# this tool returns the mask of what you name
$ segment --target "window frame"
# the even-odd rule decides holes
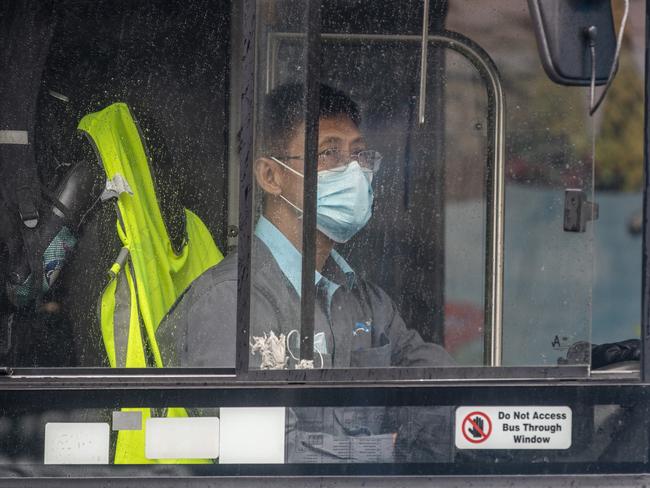
[[[358,406],[361,397],[366,404],[379,404],[389,406],[474,405],[576,404],[585,406],[631,402],[649,409],[650,400],[650,221],[650,127],[648,123],[650,88],[650,52],[646,49],[644,117],[644,154],[642,322],[642,357],[640,378],[626,378],[613,373],[586,378],[569,374],[567,367],[525,368],[426,368],[432,376],[421,382],[423,370],[404,368],[391,369],[392,373],[379,375],[371,370],[321,370],[286,372],[285,371],[248,371],[248,338],[246,330],[239,331],[239,324],[250,324],[250,310],[238,301],[237,370],[181,369],[37,368],[0,368],[0,404],[29,409],[39,405],[57,408],[118,408],[125,405],[155,407],[186,403],[202,406]],[[650,452],[647,459],[646,463],[547,463],[507,464],[479,463],[348,465],[230,465],[192,466],[192,476],[239,476],[243,474],[264,476],[415,475],[601,474],[650,473]],[[255,32],[254,0],[243,0],[244,53],[242,67],[242,117],[240,146],[243,164],[241,174],[242,188],[252,189],[252,155],[255,54],[249,36]],[[41,477],[91,477],[152,476],[151,467],[115,466],[96,468],[68,466],[63,471],[58,467],[40,466],[35,475]],[[250,291],[250,246],[240,246],[239,293]],[[240,243],[252,236],[252,213],[240,212]],[[252,195],[250,191],[240,193],[240,208],[251,209]],[[650,2],[646,3],[646,47],[650,40]],[[55,478],[46,482],[56,486],[64,486]],[[650,417],[642,428],[650,428]]]
[[[111,377],[191,378],[195,377],[235,379],[242,381],[277,382],[322,382],[427,380],[448,382],[455,379],[459,382],[510,379],[589,379],[589,366],[582,365],[500,367],[500,348],[486,335],[486,350],[489,343],[490,349],[487,359],[493,366],[428,367],[424,368],[395,367],[366,370],[354,368],[299,370],[249,370],[250,326],[251,252],[253,231],[253,177],[256,89],[257,25],[257,1],[247,0],[238,4],[232,22],[242,21],[233,33],[241,38],[231,44],[243,51],[232,55],[232,60],[241,59],[241,69],[235,74],[239,81],[239,115],[233,119],[239,121],[238,151],[239,157],[238,234],[237,238],[238,260],[236,360],[234,368],[156,368],[136,369],[94,368],[22,368],[6,367],[0,374],[14,378],[35,377],[93,376],[99,379]],[[501,335],[503,263],[503,244],[504,168],[498,163],[505,155],[496,153],[503,150],[504,117],[498,115],[498,106],[504,104],[498,70],[489,56],[480,46],[459,33],[444,31],[427,32],[427,39],[446,43],[449,48],[466,55],[469,50],[475,57],[469,59],[484,80],[492,78],[486,85],[488,99],[497,98],[496,110],[489,104],[488,124],[492,124],[493,144],[488,145],[488,162],[495,168],[494,176],[489,178],[488,190],[500,211],[493,211],[488,197],[486,241],[494,244],[486,249],[486,291],[486,324],[495,324],[491,333]],[[301,310],[301,359],[313,359],[313,337],[315,297],[315,286],[308,270],[315,268],[316,198],[316,164],[305,168],[305,207],[303,247]],[[340,38],[344,35],[321,33],[321,1],[307,0],[309,7],[306,13],[307,25],[305,57],[307,61],[305,161],[316,161],[317,141],[318,86],[321,38]],[[647,226],[644,218],[643,330],[648,332],[644,334],[643,351],[650,350],[650,308],[647,298],[650,294],[650,275],[646,261],[650,249]],[[650,364],[642,363],[643,379],[650,377]],[[648,180],[647,175],[643,203],[648,208]],[[491,306],[487,298],[494,295]],[[646,148],[649,135],[646,127]],[[408,34],[409,39],[420,37]]]

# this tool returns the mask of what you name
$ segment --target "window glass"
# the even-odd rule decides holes
[[[309,11],[307,1],[283,2],[270,1],[257,3],[258,24],[256,33],[258,60],[256,67],[255,146],[256,152],[253,166],[254,192],[254,234],[251,245],[250,344],[250,369],[277,369],[294,368],[300,361],[300,347],[302,276],[302,225],[305,139],[305,103],[306,71],[304,62],[280,91],[274,91],[275,59],[294,66],[307,56],[306,34]],[[275,38],[278,32],[289,32],[295,40],[293,57],[278,56]],[[320,367],[331,367],[332,343],[326,339],[321,326],[316,325],[316,332],[320,334],[320,356],[329,363],[320,362]],[[316,306],[316,320],[322,322],[325,317]]]
[[[585,89],[560,87],[548,80],[537,58],[535,39],[527,11],[507,2],[472,10],[466,2],[453,2],[446,8],[432,8],[426,63],[422,63],[421,4],[414,2],[412,8],[387,2],[384,9],[335,2],[324,4],[320,73],[323,91],[340,90],[360,108],[361,121],[357,127],[367,145],[382,154],[382,163],[372,177],[373,201],[371,217],[357,200],[348,211],[363,222],[345,222],[350,234],[333,239],[337,258],[323,263],[325,272],[342,269],[337,260],[341,256],[359,281],[360,295],[340,305],[347,292],[326,280],[318,282],[315,335],[329,355],[338,343],[339,355],[330,366],[493,365],[525,366],[588,363],[589,359],[574,352],[590,340],[593,253],[591,222],[578,232],[565,232],[563,226],[566,189],[578,189],[586,202],[592,200],[593,166],[591,121],[586,114]],[[258,111],[267,112],[271,97],[295,82],[303,87],[306,68],[304,31],[285,25],[295,2],[274,2],[273,16],[267,17],[270,33],[258,37]],[[444,347],[451,358],[437,348],[416,359],[409,355],[410,347],[400,348],[404,355],[394,354],[401,339],[386,314],[397,319],[407,336]],[[327,174],[319,175],[319,235],[334,231],[326,228],[339,213],[328,208]],[[300,231],[300,206],[280,192],[277,197],[279,211],[298,219],[294,228]],[[495,167],[501,153],[505,167],[505,208],[494,189]],[[297,310],[289,328],[275,330],[294,339],[300,335]],[[503,288],[494,277],[501,264],[492,252],[502,248],[504,253]],[[281,175],[299,185],[301,176],[279,162]],[[506,235],[500,243],[495,228],[495,215],[502,219]],[[360,363],[341,348],[341,342],[364,354]],[[495,83],[506,101],[504,113],[491,83]],[[505,140],[494,130],[501,116],[505,124]],[[320,116],[326,133],[331,124],[326,112]],[[302,163],[297,154],[285,154],[290,162]],[[426,70],[423,91],[419,81],[422,65]],[[378,299],[362,295],[366,284]],[[257,135],[263,139],[266,128],[261,121]],[[365,334],[371,335],[366,344],[357,341]],[[494,26],[513,24],[506,32]],[[441,32],[443,26],[461,35]],[[492,315],[500,306],[501,318]]]
[[[593,269],[593,223],[587,223],[584,232],[564,232],[565,189],[581,189],[588,201],[593,201],[593,121],[587,116],[587,93],[585,88],[559,86],[549,80],[542,69],[528,11],[515,2],[476,5],[464,1],[450,2],[446,27],[466,34],[485,49],[497,64],[505,88],[506,104],[506,173],[505,256],[503,326],[503,365],[541,364],[556,365],[570,353],[570,362],[588,363],[589,358],[578,354],[573,345],[590,340]]]
[[[200,1],[137,3],[126,1],[70,2],[26,2],[5,2],[4,25],[16,42],[6,48],[25,50],[12,58],[12,90],[2,91],[13,100],[33,99],[34,114],[11,105],[18,119],[3,118],[3,129],[27,130],[35,155],[21,153],[4,166],[3,189],[2,281],[0,363],[15,366],[109,366],[131,366],[160,366],[162,359],[153,337],[163,315],[199,271],[215,262],[226,245],[226,167],[230,7],[224,3],[209,5]],[[39,221],[35,230],[23,226],[13,189],[20,187],[16,167],[28,169],[28,197],[38,209]],[[33,90],[20,79],[41,78]],[[125,233],[121,238],[116,227],[119,212]],[[191,236],[198,249],[183,251]],[[38,274],[43,277],[43,286],[32,286]],[[8,150],[20,152],[22,146],[11,145]],[[38,44],[26,43],[31,38],[43,39]],[[84,118],[84,131],[77,129]],[[128,255],[119,251],[128,246]],[[68,214],[64,221],[60,208]]]
[[[477,340],[463,358],[459,351],[459,364],[483,364],[484,294],[485,273],[486,177],[488,115],[486,87],[471,62],[449,47],[449,38],[438,36],[429,41],[426,62],[429,75],[424,81],[425,95],[420,122],[419,88],[421,39],[397,28],[398,21],[381,26],[391,14],[372,9],[364,10],[367,26],[347,26],[338,23],[347,7],[336,4],[323,8],[322,61],[320,65],[322,110],[320,140],[317,254],[334,243],[332,258],[323,263],[324,278],[317,283],[315,339],[330,367],[443,366],[457,364],[441,346],[445,345],[445,329],[470,327],[471,331],[450,331],[450,351],[459,346],[457,336],[464,335]],[[305,71],[304,33],[274,25],[274,33],[261,37],[260,77],[260,111],[268,111],[274,95],[299,80]],[[355,164],[339,168],[350,176],[336,180],[322,164],[330,150],[352,153],[365,149],[381,155],[381,162],[363,168],[371,185],[372,201],[345,202],[343,192],[360,192],[354,182]],[[456,255],[444,252],[446,239],[461,240],[460,232],[469,232],[472,238],[457,246]],[[348,140],[327,141],[336,132],[346,132],[345,119],[355,121]],[[288,211],[289,218],[300,217],[299,210],[287,208],[282,194],[278,212]],[[290,336],[289,345],[301,335],[295,320],[292,329],[280,332]],[[447,309],[457,316],[446,325],[444,316]],[[289,178],[301,178],[282,166],[280,170]],[[391,5],[390,12],[404,16],[406,11]],[[464,138],[464,144],[449,144],[454,138]],[[346,112],[346,103],[354,105],[355,113]],[[279,11],[293,4],[279,2]],[[339,112],[327,113],[327,104]],[[445,201],[457,201],[452,209]],[[446,165],[448,158],[457,164]],[[472,284],[464,284],[468,275]],[[402,346],[403,354],[394,354]],[[266,130],[259,126],[258,135]]]
[[[13,86],[16,93],[34,101],[33,128],[25,121],[7,121],[9,131],[23,123],[33,140],[34,156],[19,156],[30,176],[5,168],[5,182],[27,177],[38,213],[38,233],[23,229],[15,184],[2,187],[7,223],[3,239],[2,354],[4,363],[19,366],[234,367],[237,299],[250,305],[251,368],[259,368],[265,356],[292,370],[300,359],[303,171],[308,11],[303,1],[256,1],[254,121],[254,194],[251,293],[238,298],[236,245],[239,96],[242,83],[241,7],[197,1],[135,6],[128,2],[72,2],[70,8],[48,7],[27,25],[47,38],[33,64],[12,68],[42,74],[37,88]],[[493,365],[528,366],[588,363],[592,311],[593,223],[574,233],[563,230],[568,189],[578,201],[593,202],[593,129],[587,114],[585,89],[553,85],[542,71],[528,12],[515,2],[495,2],[478,7],[462,0],[430,6],[427,42],[422,42],[423,2],[324,2],[321,7],[320,98],[318,158],[314,349],[314,368]],[[21,9],[9,10],[5,27],[18,40]],[[70,219],[62,219],[57,199],[70,209]],[[506,188],[498,189],[500,164],[504,165]]]
[[[643,157],[643,92],[645,16],[642,12],[643,5],[631,1],[616,81],[610,89],[611,93],[604,101],[600,110],[602,121],[597,129],[595,185],[597,199],[600,203],[599,221],[594,230],[596,259],[595,268],[593,323],[593,342],[597,344],[608,343],[640,337],[641,285],[641,225]],[[623,5],[613,4],[616,24],[623,14]]]

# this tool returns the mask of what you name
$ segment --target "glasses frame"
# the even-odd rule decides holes
[[[357,161],[362,170],[376,174],[380,168],[383,156],[380,152],[372,149],[366,149],[352,153],[348,153],[345,163],[341,164],[342,159],[339,159],[339,164],[336,166],[320,169],[318,171],[324,171],[343,172],[353,161]],[[361,164],[360,157],[361,153],[373,153],[375,158],[371,167],[365,166]],[[298,156],[282,155],[277,157],[277,159],[284,160],[305,160],[303,155]],[[334,148],[329,148],[322,151],[317,154],[319,163],[327,151],[336,151],[341,154],[344,153]]]

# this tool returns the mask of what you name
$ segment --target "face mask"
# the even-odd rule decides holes
[[[318,172],[317,197],[317,228],[328,237],[338,243],[345,243],[367,224],[372,214],[373,192],[371,184],[372,173],[362,170],[357,161],[351,161],[343,171],[335,171],[327,170]],[[299,176],[304,176],[277,159],[271,158],[275,161]],[[287,200],[284,196],[280,195],[282,199],[302,214],[302,209]]]

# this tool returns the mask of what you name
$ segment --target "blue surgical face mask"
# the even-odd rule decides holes
[[[372,172],[364,171],[357,161],[351,161],[343,171],[335,171],[327,170],[318,172],[317,195],[317,228],[324,234],[334,241],[340,243],[346,242],[350,239],[366,225],[372,215],[373,193],[371,184],[372,178]],[[302,178],[303,175],[276,158],[271,158],[276,162]],[[282,199],[302,214],[302,210],[281,195]]]

